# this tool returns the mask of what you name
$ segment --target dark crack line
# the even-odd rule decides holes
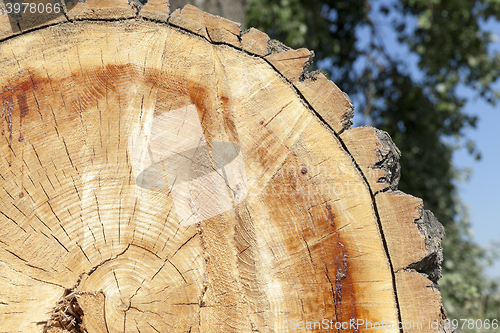
[[[58,244],[65,249],[68,254],[70,252],[62,243],[59,239],[52,234],[51,236],[58,242],[56,243],[60,243]]]
[[[288,103],[284,106],[269,120],[264,124],[262,125],[265,126],[266,126],[272,121],[286,108],[291,104],[292,104],[293,101],[292,101]]]
[[[1,214],[6,218],[12,222],[18,227],[26,233],[27,233],[27,231],[13,219],[11,218],[1,211],[0,210],[0,214]]]
[[[326,275],[327,279],[329,282],[332,292],[332,299],[334,307],[335,314],[335,318],[337,322],[338,321],[337,314],[337,304],[335,294],[335,288],[333,285],[329,276],[329,271],[327,265],[325,264]]]
[[[113,268],[113,274],[116,284],[118,288],[118,290],[120,294],[120,296],[122,295],[121,290],[116,274],[115,270]]]
[[[106,245],[107,241],[106,242],[105,228],[103,222],[101,218],[100,212],[99,201],[95,192],[94,190],[94,196],[96,201],[96,205],[98,217],[98,219],[100,223],[102,231],[104,242]]]
[[[175,268],[182,278],[186,284],[188,284],[186,280],[183,275],[175,265],[168,259],[165,261],[167,261]]]
[[[179,250],[183,247],[190,241],[198,235],[196,232],[193,236],[192,236],[187,240],[180,246],[177,249],[173,254],[171,257],[173,258]]]

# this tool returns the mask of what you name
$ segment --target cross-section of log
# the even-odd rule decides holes
[[[347,331],[428,332],[443,331],[444,312],[436,282],[440,274],[442,228],[415,198],[396,191],[399,152],[386,135],[373,129],[349,129],[352,106],[333,82],[302,72],[311,56],[308,50],[290,50],[253,28],[245,35],[236,23],[206,14],[190,6],[169,15],[166,1],[151,1],[143,7],[129,5],[127,0],[89,1],[78,3],[62,18],[37,29],[9,32],[3,26],[0,47],[0,332],[292,332]]]

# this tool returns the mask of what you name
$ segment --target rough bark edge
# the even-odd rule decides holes
[[[420,208],[421,216],[420,218],[414,221],[419,230],[424,237],[426,249],[428,250],[428,255],[423,258],[419,261],[408,265],[407,269],[412,269],[424,275],[433,282],[435,287],[439,289],[437,282],[442,276],[441,273],[441,264],[443,260],[443,253],[441,245],[441,241],[445,234],[445,230],[442,224],[437,219],[431,211]]]
[[[401,168],[399,162],[401,153],[386,132],[370,127],[359,127],[343,132],[341,138],[362,172],[373,193],[375,209],[379,215],[380,231],[386,241],[389,262],[394,261],[391,265],[394,274],[395,288],[398,294],[400,313],[403,322],[427,322],[432,319],[439,322],[438,330],[445,333],[444,322],[447,315],[442,303],[437,281],[441,278],[441,265],[443,258],[441,243],[444,233],[444,228],[437,220],[431,212],[423,209],[423,204],[421,200],[397,190]],[[431,319],[429,312],[424,306],[420,306],[417,313],[414,308],[415,296],[415,290],[418,286],[426,288],[421,293],[428,295],[428,303],[435,308],[436,314]],[[401,267],[401,263],[410,258],[414,259]],[[413,235],[411,240],[403,237]],[[431,287],[432,293],[426,289]],[[420,239],[414,236],[420,234]],[[406,251],[400,251],[403,246]],[[423,305],[428,304],[418,300]]]
[[[405,195],[403,192],[397,191],[401,169],[399,162],[401,153],[390,137],[386,132],[370,127],[358,127],[345,132],[341,136],[347,148],[358,163],[360,168],[367,180],[376,197],[384,192]],[[437,286],[437,282],[441,275],[441,263],[443,259],[441,241],[444,235],[444,228],[430,211],[423,209],[422,204],[413,208],[418,218],[412,221],[422,236],[422,244],[426,250],[426,256],[408,265],[406,269],[413,269],[423,274]],[[401,213],[393,213],[393,218],[388,218],[382,221],[382,225],[391,221],[397,221]],[[412,207],[413,197],[409,196],[406,199],[406,207]],[[397,238],[392,241],[397,242]],[[415,246],[415,251],[419,250]]]
[[[343,140],[346,135],[356,139],[356,135],[352,135],[351,130],[353,113],[354,108],[348,96],[322,74],[308,73],[307,68],[314,54],[310,51],[308,56],[296,56],[300,53],[305,53],[305,49],[293,50],[275,41],[271,41],[267,35],[255,29],[242,33],[240,25],[226,19],[206,13],[193,6],[188,5],[181,9],[169,14],[168,3],[160,18],[154,15],[153,4],[157,5],[162,0],[150,0],[143,5],[131,0],[112,0],[119,8],[103,8],[94,0],[89,0],[80,4],[79,10],[72,13],[65,11],[65,18],[55,22],[51,21],[39,26],[23,30],[13,31],[5,28],[10,22],[7,16],[0,13],[0,42],[26,32],[67,22],[87,20],[99,20],[106,21],[139,18],[166,23],[199,36],[214,44],[230,45],[249,54],[263,58],[278,72],[289,81],[320,119],[327,124],[344,146],[368,184],[373,197],[382,191],[372,192],[373,180],[368,174],[367,169],[384,171],[385,176],[377,179],[375,183],[388,184],[387,189],[392,190],[396,189],[399,178],[399,152],[386,132],[374,132],[374,139],[379,142],[381,149],[373,151],[379,156],[374,164],[361,163],[351,151],[356,151],[356,147],[363,147],[357,139],[344,144]],[[442,227],[428,211],[424,211],[421,220],[415,222],[426,239],[426,248],[439,248]],[[437,281],[440,276],[440,260],[442,260],[442,252],[438,252],[408,266],[406,270],[420,272]],[[143,8],[152,8],[145,11],[141,14]],[[0,3],[0,10],[6,6]],[[377,206],[373,207],[378,215]],[[380,230],[383,237],[383,225]],[[399,306],[405,306],[397,302]],[[286,65],[282,64],[286,60]]]
[[[356,161],[360,163],[360,167],[372,189],[377,191],[373,194],[376,196],[381,193],[387,191],[404,194],[404,193],[397,191],[401,170],[399,160],[401,153],[390,137],[386,132],[370,127],[360,127],[344,132],[341,136],[344,142]],[[444,236],[444,228],[430,211],[426,210],[421,206],[414,208],[418,213],[419,218],[413,221],[423,237],[426,251],[426,256],[415,262],[408,265],[407,269],[413,269],[423,274],[433,282],[437,286],[437,282],[441,275],[441,265],[443,258],[441,245],[441,241]],[[407,208],[412,206],[410,202],[412,197],[407,197]],[[392,220],[396,221],[398,216],[394,216]],[[361,146],[359,142],[365,143]]]
[[[423,200],[404,193],[400,191],[390,191],[381,192],[375,196],[376,202],[380,210],[380,218],[389,242],[389,252],[394,261],[394,268],[396,273],[402,270],[412,270],[419,273],[426,278],[432,281],[434,287],[438,289],[437,281],[441,276],[441,265],[443,258],[441,244],[442,237],[444,236],[444,229],[431,212],[423,209]],[[400,238],[405,240],[403,243]]]
[[[400,179],[401,172],[401,168],[399,162],[400,157],[401,153],[397,146],[395,145],[390,136],[387,132],[375,129],[375,134],[377,138],[382,145],[381,149],[377,150],[377,154],[379,159],[371,168],[375,169],[379,169],[384,171],[385,175],[377,180],[377,183],[387,184],[391,190],[396,190]]]

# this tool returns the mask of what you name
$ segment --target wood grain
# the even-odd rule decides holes
[[[67,13],[70,22],[58,23],[0,41],[0,101],[2,105],[0,153],[0,319],[5,332],[73,332],[294,332],[291,322],[347,322],[358,319],[374,322],[427,321],[444,319],[439,294],[418,262],[439,250],[440,236],[426,244],[423,228],[413,221],[423,214],[413,198],[392,193],[396,185],[376,183],[387,172],[380,168],[374,177],[367,172],[385,155],[376,155],[386,142],[369,129],[348,129],[352,105],[334,83],[321,76],[309,77],[302,71],[310,53],[304,49],[271,54],[266,35],[253,29],[243,35],[238,24],[204,13],[191,6],[169,14],[165,2],[156,1],[136,10],[125,1],[101,2],[87,0]],[[215,157],[218,142],[238,149],[243,166],[222,167]],[[188,159],[187,168],[170,169],[166,157],[179,154]],[[199,214],[195,224],[182,224],[183,207]],[[204,200],[186,199],[184,207],[174,192],[181,188]],[[149,167],[151,180],[147,187],[136,175]],[[203,208],[222,212],[214,216],[203,215]],[[231,198],[229,210],[219,192]],[[368,332],[365,326],[347,331]],[[222,179],[223,189],[213,184]]]

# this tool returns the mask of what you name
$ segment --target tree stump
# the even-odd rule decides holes
[[[421,200],[397,191],[399,152],[386,133],[369,127],[350,129],[353,106],[336,85],[321,75],[304,71],[313,56],[307,49],[291,50],[256,29],[242,32],[238,23],[204,13],[191,5],[169,14],[167,0],[150,0],[144,6],[129,4],[127,0],[87,1],[66,9],[65,15],[29,25],[26,17],[0,16],[0,98],[1,108],[0,177],[0,332],[251,332],[336,331],[363,332],[375,329],[394,332],[444,331],[445,314],[437,284],[440,274],[442,227],[423,206]]]

